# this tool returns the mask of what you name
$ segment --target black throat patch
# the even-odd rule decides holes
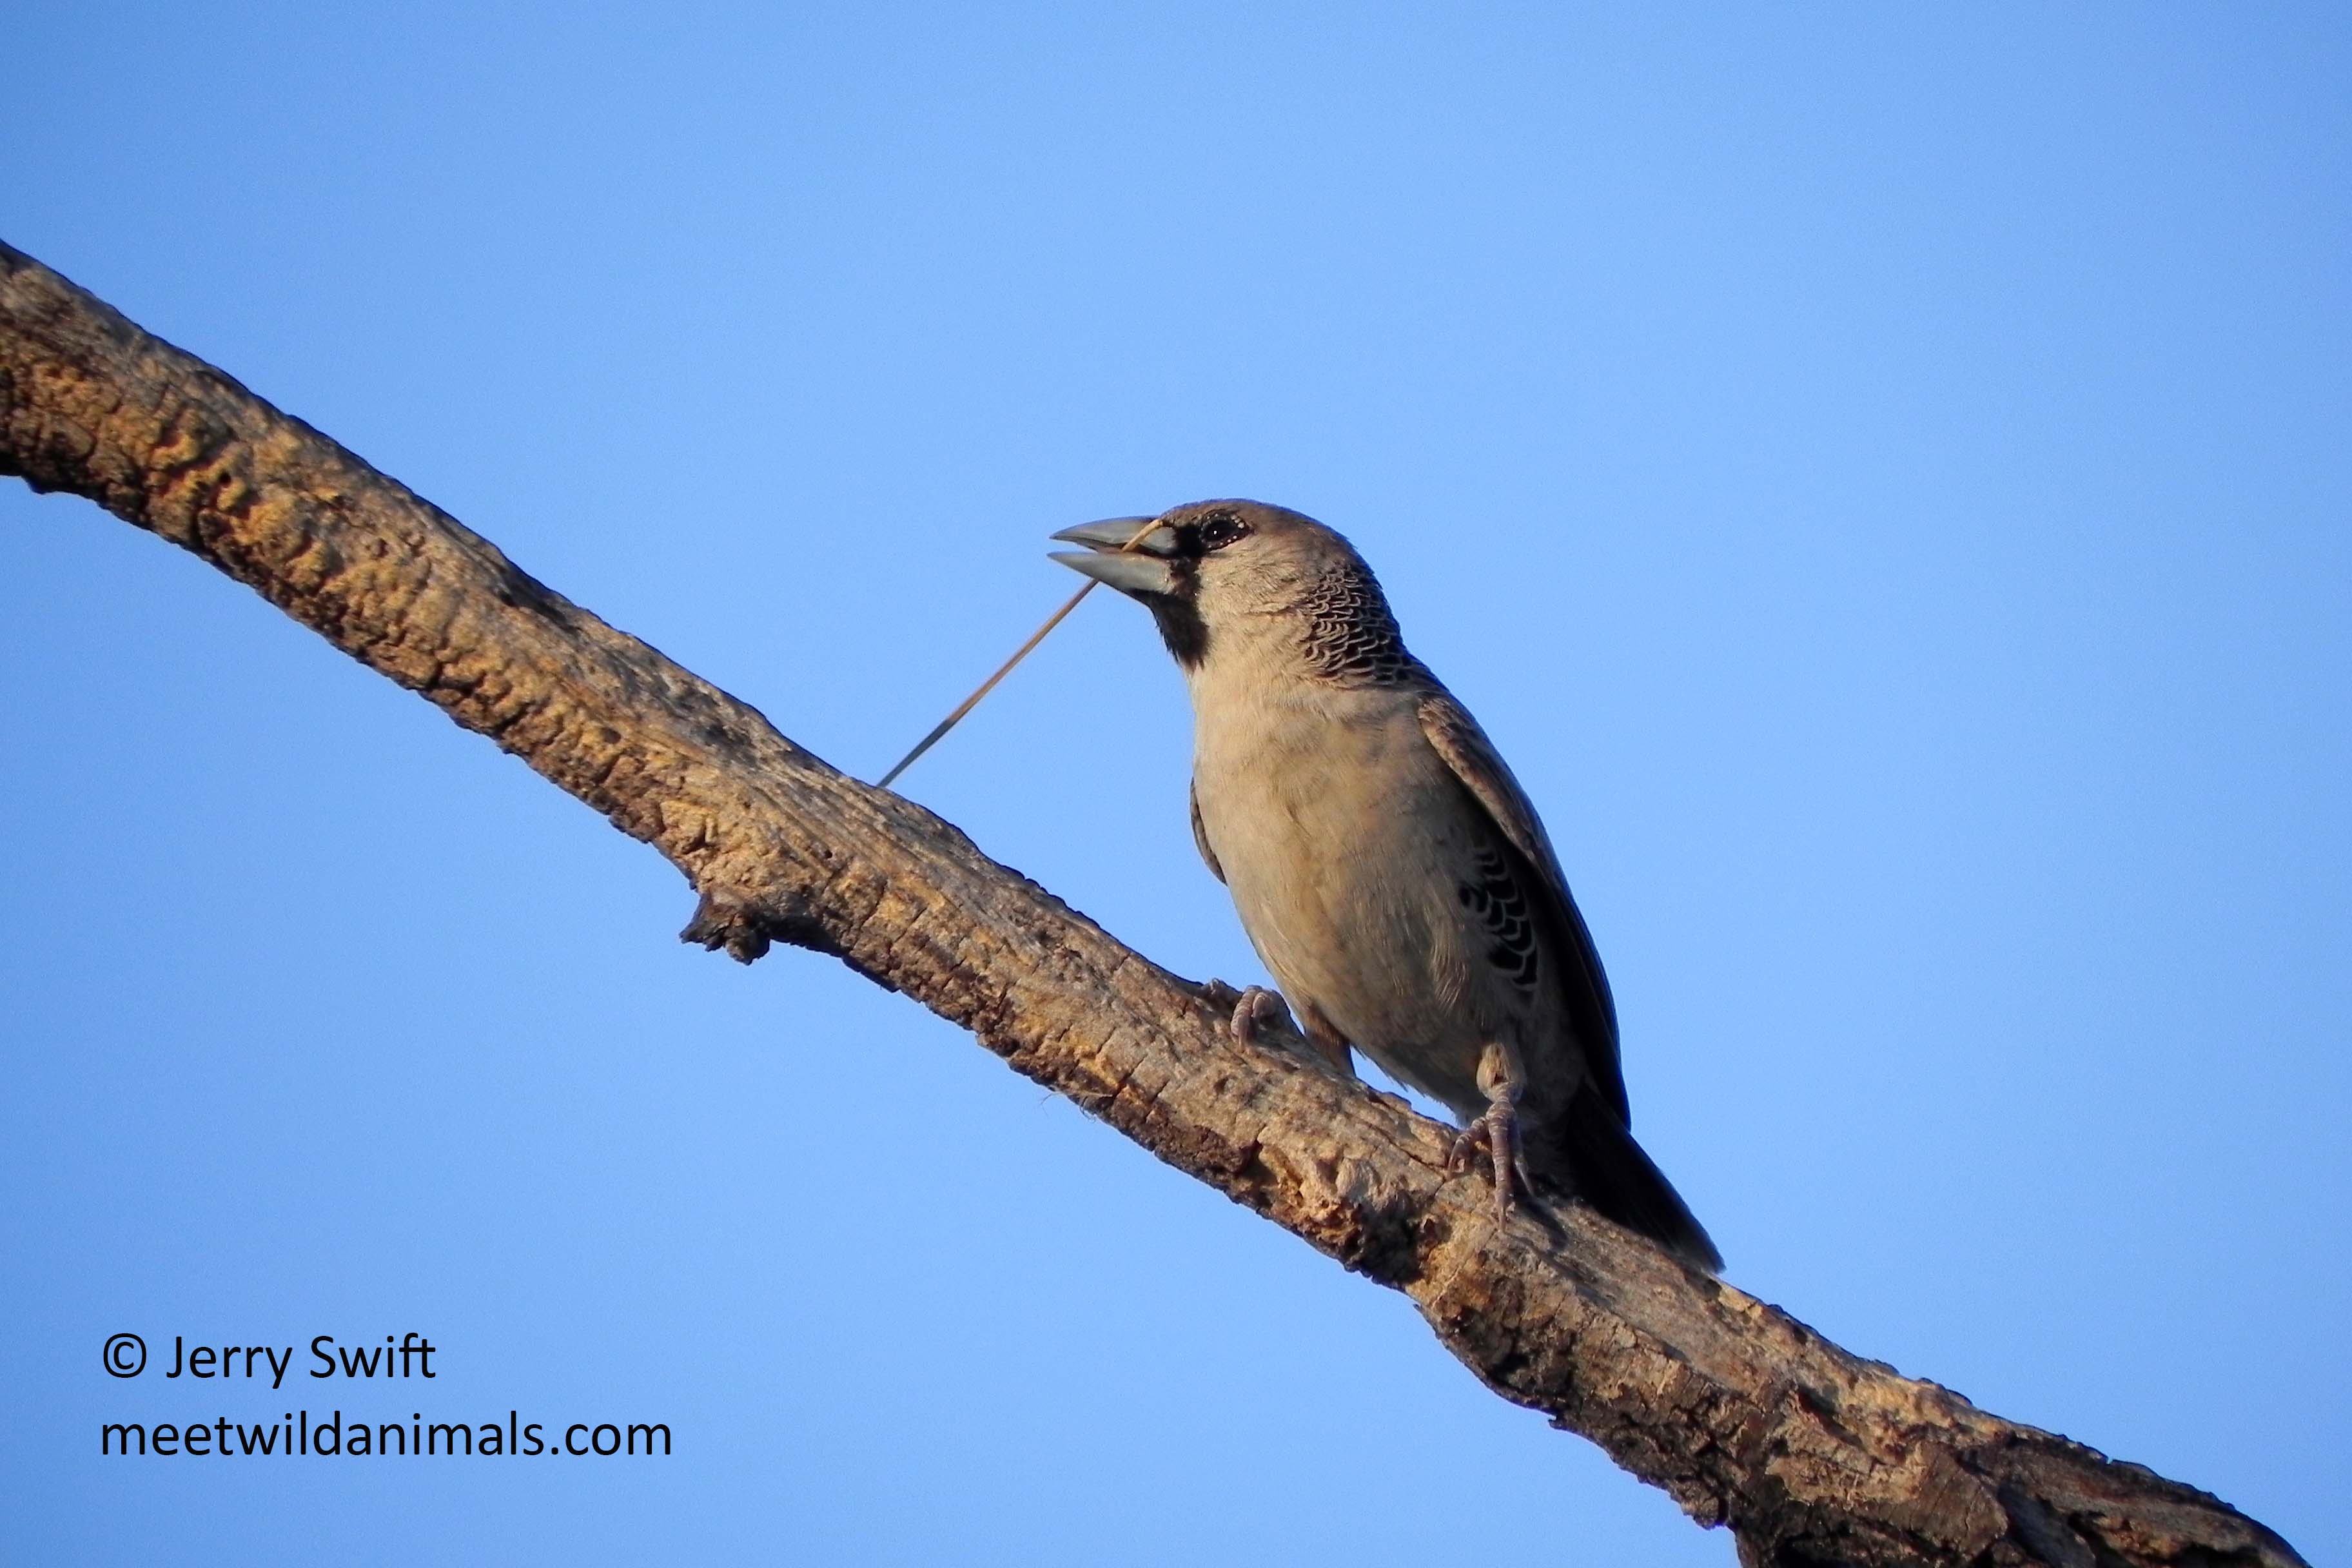
[[[1189,673],[1197,669],[1205,658],[1208,647],[1208,632],[1189,592],[1171,596],[1154,595],[1146,602],[1167,647],[1181,668]]]

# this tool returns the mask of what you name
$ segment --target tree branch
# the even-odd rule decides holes
[[[2303,1562],[2280,1537],[2210,1496],[2055,1436],[1987,1415],[1953,1393],[1844,1352],[1792,1319],[1576,1208],[1555,1232],[1527,1214],[1501,1224],[1477,1178],[1448,1173],[1448,1131],[1317,1065],[1310,1052],[1243,1047],[1227,1033],[1223,999],[1159,968],[913,804],[846,778],[781,735],[759,713],[550,590],[432,504],[18,252],[0,244],[0,472],[81,496],[205,559],[373,668],[424,696],[669,858],[701,896],[686,937],[751,962],[777,940],[824,952],[969,1029],[1016,1070],[1075,1100],[1148,1150],[1414,1302],[1446,1347],[1495,1392],[1590,1438],[1706,1525],[1731,1525],[1748,1564],[2292,1565]]]

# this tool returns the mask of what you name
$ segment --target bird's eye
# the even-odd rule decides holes
[[[1219,514],[1202,521],[1198,536],[1204,550],[1216,550],[1231,543],[1245,535],[1248,531],[1245,524],[1229,514]]]

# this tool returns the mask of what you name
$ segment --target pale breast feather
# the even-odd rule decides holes
[[[1200,808],[1198,783],[1195,778],[1187,789],[1191,827],[1197,849],[1208,868],[1221,884],[1226,881],[1225,876],[1209,840]]]

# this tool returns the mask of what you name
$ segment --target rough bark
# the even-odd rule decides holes
[[[1019,1072],[1070,1098],[1152,1152],[1414,1302],[1445,1346],[1495,1392],[1588,1437],[1704,1524],[1731,1526],[1748,1564],[2287,1565],[2303,1562],[2279,1536],[2210,1496],[2056,1436],[1986,1415],[1952,1392],[1846,1353],[1779,1310],[1680,1267],[1650,1245],[1577,1209],[1552,1229],[1528,1215],[1498,1223],[1480,1179],[1448,1171],[1446,1131],[1329,1072],[1306,1049],[1239,1045],[1225,1028],[1225,999],[1158,967],[915,805],[847,778],[778,733],[759,713],[534,581],[478,536],[339,446],[11,248],[0,244],[0,468],[40,490],[74,492],[205,559],[373,668],[420,693],[668,858],[701,896],[687,937],[751,962],[779,940],[830,955],[965,1027]]]

